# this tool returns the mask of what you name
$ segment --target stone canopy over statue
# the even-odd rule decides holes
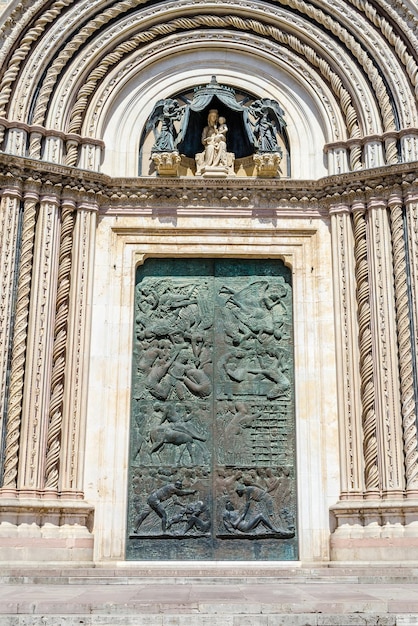
[[[182,107],[176,99],[169,98],[157,101],[144,129],[146,133],[153,131],[155,140],[151,150],[152,159],[160,175],[177,175],[178,167],[182,157],[195,160],[195,175],[205,177],[226,177],[235,175],[234,164],[237,159],[252,157],[257,171],[257,175],[270,177],[277,175],[282,153],[278,138],[285,136],[284,111],[277,102],[267,98],[252,101],[248,97],[238,103],[234,89],[219,84],[214,76],[207,86],[195,87],[192,99]]]

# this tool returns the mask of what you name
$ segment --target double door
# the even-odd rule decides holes
[[[127,558],[141,560],[197,559],[218,560],[297,560],[294,385],[291,272],[278,260],[230,259],[149,259],[136,272],[128,505]]]

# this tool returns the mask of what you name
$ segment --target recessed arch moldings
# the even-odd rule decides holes
[[[104,48],[100,63],[90,68],[88,59],[93,53],[94,47],[89,55],[86,51],[83,60],[77,57],[62,75],[59,87],[55,95],[55,101],[62,102],[60,91],[71,96],[65,100],[65,112],[54,113],[54,127],[57,128],[57,123],[71,133],[79,133],[83,122],[85,108],[91,96],[98,87],[103,77],[124,59],[125,55],[136,51],[143,41],[158,40],[158,34],[174,33],[179,30],[189,30],[205,28],[212,29],[234,27],[248,32],[248,38],[252,36],[251,31],[274,39],[306,59],[330,85],[335,94],[340,100],[340,104],[345,116],[349,136],[360,136],[361,132],[358,111],[354,108],[352,95],[361,89],[358,81],[356,86],[352,85],[347,89],[343,84],[341,68],[332,68],[325,57],[292,33],[286,32],[282,29],[288,30],[284,22],[277,23],[277,27],[254,19],[242,18],[239,14],[222,16],[207,14],[202,14],[191,18],[175,18],[133,35],[130,31],[125,33],[125,41],[118,45],[113,35],[111,39],[113,47],[111,51]],[[341,49],[339,64],[349,61]],[[343,81],[349,85],[349,79],[347,73]],[[212,36],[216,40],[216,31]],[[94,46],[100,44],[95,41]],[[106,34],[107,41],[110,35]],[[303,28],[301,23],[299,29]]]
[[[138,19],[135,20],[135,29],[133,28],[132,23],[133,22],[132,18],[126,18],[111,28],[111,36],[112,46],[118,43],[118,31],[120,33],[119,37],[131,37],[135,32],[138,27]],[[318,41],[320,38],[320,32],[312,32],[312,27],[311,27],[300,20],[294,17],[289,21],[290,25],[290,31],[296,38],[301,39],[301,29],[304,31],[303,38],[306,38],[306,32],[311,31],[311,37],[307,39],[315,37]],[[145,27],[148,22],[152,28],[156,18],[155,13],[156,13],[155,9],[150,11],[144,9],[141,13],[141,20],[144,24]],[[85,37],[92,34],[95,24],[97,29],[97,27],[111,18],[103,15],[100,20],[98,19],[94,20],[89,26],[84,27]],[[285,13],[281,14],[276,9],[274,17],[274,24],[277,24],[279,27],[286,28],[286,19],[289,16]],[[72,55],[81,44],[83,40],[82,31],[69,43]],[[238,15],[234,18],[233,25],[239,28],[243,26],[247,31],[248,27],[240,17],[239,19]],[[170,5],[165,3],[163,15],[166,22],[166,27],[168,27],[167,20],[170,20]],[[32,77],[34,74],[34,69],[29,62],[27,65],[27,70]],[[261,9],[256,13],[265,20],[265,14]],[[244,16],[246,12],[238,4],[238,11],[241,11]],[[117,7],[112,11],[107,11],[112,15],[117,14]],[[43,58],[47,58],[46,50],[43,50],[41,55]],[[110,35],[108,31],[105,38],[108,44]],[[119,3],[120,11],[127,3]],[[39,123],[42,121],[35,116],[34,123]],[[322,36],[322,45],[324,45],[324,36]],[[187,7],[186,3],[183,8],[185,11]],[[196,11],[196,7],[194,5],[192,10]],[[124,30],[128,27],[128,33]],[[340,56],[340,64],[341,62],[342,56]],[[273,16],[268,15],[269,19]],[[272,13],[271,9],[268,13]],[[121,31],[125,31],[124,35]],[[289,45],[293,45],[291,41]],[[338,54],[342,55],[342,51]],[[125,26],[122,25],[126,22]],[[219,11],[219,6],[217,10]]]
[[[283,21],[290,33],[300,39],[316,39],[322,46],[326,45],[326,32],[324,25],[341,42],[338,47],[333,41],[334,49],[331,54],[331,58],[339,56],[338,62],[341,63],[343,46],[348,48],[368,75],[377,98],[381,104],[383,119],[385,130],[392,130],[391,111],[389,96],[381,79],[379,73],[384,71],[386,83],[391,84],[391,92],[398,90],[404,94],[408,94],[408,85],[399,83],[403,74],[391,59],[392,53],[384,46],[382,41],[378,41],[373,29],[369,32],[367,38],[359,39],[364,28],[364,23],[359,22],[359,13],[346,10],[341,12],[341,22],[346,12],[344,28],[338,21],[330,19],[330,15],[320,9],[313,7],[302,0],[288,0],[286,10],[280,10],[264,4],[254,2],[252,6],[252,15],[257,9],[264,19],[280,26]],[[129,6],[130,2],[123,2],[109,9],[92,21],[85,33],[91,35],[95,28],[102,27],[106,22]],[[412,80],[416,74],[413,70],[412,60],[404,50],[403,58],[408,72]],[[69,43],[72,53],[81,45],[82,39],[81,34],[77,33],[76,37]],[[289,14],[289,9],[295,9],[303,13],[311,20],[316,22],[315,26],[308,23],[305,18]],[[373,58],[370,49],[374,50],[377,46],[379,50],[379,71],[373,64]],[[136,17],[148,14],[154,18],[159,9],[152,6],[151,10],[144,8]],[[160,10],[167,20],[170,16],[169,3],[165,3]],[[245,7],[236,2],[238,15],[246,15]],[[37,56],[47,60],[48,56],[45,49]],[[355,35],[350,34],[345,26],[350,24]],[[10,71],[17,72],[17,58]],[[182,10],[187,12],[187,3],[183,3]],[[214,4],[214,10],[220,12],[219,5]],[[400,53],[401,46],[397,45],[396,50]],[[31,64],[26,63],[28,72]],[[5,82],[9,83],[10,75]],[[365,52],[369,45],[369,53]],[[338,10],[344,8],[338,5]],[[193,5],[194,12],[197,6]],[[30,75],[34,73],[31,68]],[[178,10],[178,2],[175,9]],[[398,112],[401,107],[397,106]]]
[[[401,36],[406,30],[401,17],[381,15],[366,0],[343,3],[339,0],[329,0],[313,5],[306,0],[287,0],[280,4],[256,0],[251,3],[235,0],[227,6],[219,1],[193,3],[187,0],[149,4],[143,0],[125,0],[112,6],[99,2],[90,6],[88,13],[79,10],[85,5],[65,0],[45,6],[28,25],[23,15],[20,35],[16,28],[10,30],[12,15],[18,16],[21,6],[11,7],[3,31],[6,36],[4,47],[5,70],[0,81],[0,113],[4,118],[0,138],[7,133],[5,151],[96,170],[100,165],[100,151],[94,143],[86,147],[83,135],[93,95],[107,79],[112,70],[121,71],[140,47],[148,54],[148,60],[152,61],[151,47],[159,47],[181,32],[193,38],[204,28],[212,32],[207,43],[215,45],[220,33],[230,29],[256,46],[260,40],[274,42],[289,54],[310,66],[311,76],[316,75],[317,83],[327,83],[345,119],[346,137],[332,136],[328,144],[335,160],[343,161],[328,171],[337,172],[397,163],[399,159],[413,160],[415,153],[406,142],[415,142],[417,113],[414,93],[418,88],[418,68],[410,46],[405,44]],[[41,139],[52,129],[68,136],[47,141]],[[410,136],[403,140],[400,157],[397,142],[405,129],[411,129]],[[352,143],[338,148],[346,138]],[[59,41],[66,42],[61,49],[56,49]],[[18,124],[30,125],[27,130]]]

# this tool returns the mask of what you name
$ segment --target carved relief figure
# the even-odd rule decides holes
[[[242,475],[237,473],[234,477],[235,481],[241,479],[242,483],[237,483],[235,493],[239,499],[245,500],[244,505],[233,505],[233,497],[228,497],[224,503],[224,507],[222,515],[222,523],[227,532],[236,535],[244,534],[248,536],[256,537],[262,535],[271,535],[282,538],[293,538],[295,533],[293,518],[288,508],[284,508],[277,514],[277,494],[273,497],[265,486],[261,485],[261,472],[252,471]],[[274,491],[280,486],[275,482]]]
[[[243,533],[248,533],[255,529],[260,525],[263,526],[274,533],[278,532],[272,525],[264,513],[249,514],[245,507],[243,511],[236,510],[231,502],[228,500],[225,505],[225,509],[223,517],[225,527],[228,532],[234,533],[235,531],[239,531]]]
[[[207,534],[211,526],[210,513],[206,504],[201,499],[182,508],[182,510],[177,515],[172,517],[167,527],[168,528],[176,524],[184,524],[182,531],[182,535],[192,531],[199,534]]]
[[[208,319],[209,307],[207,301],[208,296],[205,292],[205,284],[198,286],[184,281],[172,282],[166,279],[153,282],[152,287],[147,280],[139,287],[136,323],[137,346],[139,357],[137,361],[138,379],[142,394],[148,393],[158,400],[185,399],[191,395],[197,398],[205,398],[211,395],[211,381],[208,374],[211,370],[211,354],[207,344],[206,330],[209,324]]]
[[[276,330],[277,317],[285,315],[287,312],[286,307],[283,302],[287,292],[285,285],[272,288],[267,281],[261,281],[257,280],[242,289],[234,291],[228,287],[222,288],[221,293],[230,294],[225,303],[226,307],[230,313],[235,319],[232,323],[238,323],[239,330],[243,339],[248,338],[252,334],[257,334],[261,333],[274,334]],[[280,307],[278,315],[275,307]]]
[[[169,405],[159,409],[162,413],[162,417],[160,422],[160,426],[150,431],[150,438],[152,446],[151,453],[157,453],[164,445],[183,446],[184,447],[178,459],[178,464],[182,460],[183,454],[187,449],[191,464],[198,460],[198,451],[203,459],[207,461],[207,454],[206,449],[198,442],[206,442],[206,437],[199,433],[190,421],[191,415],[186,418],[181,415],[179,406]],[[195,450],[196,446],[198,450]]]
[[[196,493],[196,490],[184,489],[181,479],[174,482],[176,483],[169,483],[152,492],[147,499],[147,506],[142,511],[138,517],[134,533],[137,533],[141,525],[148,516],[154,511],[161,520],[162,533],[165,533],[168,525],[168,518],[165,503],[174,496],[182,497]]]

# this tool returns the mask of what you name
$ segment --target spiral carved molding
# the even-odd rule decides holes
[[[375,397],[373,375],[373,359],[372,344],[370,298],[367,251],[367,227],[365,214],[363,209],[355,209],[353,213],[355,253],[355,268],[357,292],[359,335],[360,368],[362,415],[365,488],[366,492],[372,493],[379,490],[378,452],[377,439],[377,424],[375,408]]]
[[[0,115],[3,116],[6,114],[7,106],[14,82],[19,72],[22,63],[31,49],[33,44],[42,36],[48,24],[55,20],[61,13],[62,9],[70,4],[74,0],[59,0],[39,19],[35,23],[24,36],[17,51],[13,54],[6,71],[0,83]]]
[[[32,268],[33,251],[35,232],[37,199],[31,198],[25,200],[24,208],[22,234],[21,253],[19,272],[12,353],[10,381],[10,390],[7,417],[6,443],[3,476],[3,487],[16,488],[17,471],[19,456],[19,445],[24,379],[24,370],[27,340],[27,335]]]
[[[59,460],[61,444],[61,436],[63,413],[63,405],[65,374],[65,362],[67,339],[67,331],[69,307],[70,285],[71,265],[73,238],[73,232],[75,220],[74,205],[64,204],[62,211],[62,224],[60,240],[58,279],[56,311],[52,363],[51,394],[49,412],[49,420],[47,436],[47,445],[45,469],[45,489],[57,489],[59,477]]]
[[[338,21],[330,19],[330,16],[319,9],[301,0],[288,0],[285,4],[307,16],[315,22],[330,29],[335,36],[342,41],[360,63],[368,76],[373,87],[380,105],[385,130],[395,130],[395,122],[389,95],[381,77],[377,69],[361,46],[355,39]],[[107,9],[99,16],[84,26],[64,49],[60,53],[49,69],[38,99],[33,121],[34,124],[43,124],[49,100],[57,78],[63,68],[75,51],[79,49],[91,34],[117,16],[122,15],[133,4],[128,0]],[[136,6],[143,3],[137,1]]]
[[[180,29],[190,29],[205,26],[212,28],[230,27],[254,32],[263,36],[270,37],[290,47],[311,62],[329,83],[335,95],[339,98],[347,123],[349,137],[358,137],[357,121],[351,98],[343,87],[343,82],[329,66],[325,58],[319,58],[316,52],[299,38],[266,24],[236,16],[221,17],[210,15],[159,24],[135,36],[138,45],[172,33],[177,21]],[[373,61],[373,56],[349,31],[346,25],[331,13],[302,0],[285,0],[284,4],[330,32],[347,48],[363,69],[368,78],[379,103],[384,131],[392,131],[396,126],[390,95],[380,72]],[[83,46],[87,38],[114,19],[131,9],[147,3],[143,0],[126,0],[112,7],[105,8],[84,26],[60,52],[47,71],[35,109],[34,124],[42,124],[51,94],[61,72],[73,54]],[[10,45],[15,47],[0,85],[0,115],[5,113],[10,97],[13,84],[19,73],[22,65],[51,22],[58,19],[66,8],[73,3],[69,0],[62,0],[53,4],[22,37],[18,45],[16,36],[5,42],[4,55]],[[373,23],[403,65],[416,92],[418,88],[418,70],[416,61],[409,51],[398,29],[396,31],[386,18],[377,11],[374,6],[364,0],[351,0],[351,5]],[[99,65],[92,73],[89,79],[91,86],[87,85],[79,92],[79,99],[72,113],[71,127],[79,129],[85,99],[94,89],[94,84],[103,74]],[[395,140],[387,140],[386,145],[386,163],[395,164],[398,158]],[[351,169],[355,170],[361,167],[360,147],[355,147],[350,155]],[[14,9],[14,15],[25,23],[23,10],[19,9],[22,4]],[[39,146],[31,148],[31,156],[39,156]],[[67,157],[67,164],[73,164],[75,151],[71,151],[71,156]],[[119,55],[106,63],[108,68],[119,59]],[[133,49],[128,45],[126,54]],[[396,17],[396,12],[392,9],[391,13]],[[120,49],[123,53],[124,43]]]
[[[306,57],[309,62],[318,69],[321,74],[329,83],[333,92],[337,96],[346,119],[348,132],[350,137],[360,137],[360,132],[357,117],[349,92],[345,89],[339,76],[332,71],[328,63],[317,55],[313,48],[303,43],[293,35],[288,34],[272,26],[263,24],[256,20],[243,19],[237,16],[231,16],[223,17],[211,15],[192,18],[180,18],[154,27],[135,36],[130,40],[119,45],[101,61],[86,79],[78,94],[70,116],[69,133],[80,133],[85,108],[98,83],[124,55],[134,51],[143,43],[148,43],[158,36],[172,33],[179,29],[189,29],[205,27],[210,28],[225,28],[232,27],[242,30],[252,31],[256,33],[273,39],[288,46],[299,54]],[[76,166],[76,160],[67,158],[66,165]]]
[[[33,124],[43,124],[45,120],[45,116],[49,103],[51,94],[55,86],[57,78],[62,70],[77,50],[79,50],[92,33],[104,26],[110,21],[123,14],[132,8],[132,0],[125,0],[108,8],[78,31],[75,37],[67,44],[54,61],[47,73],[41,90],[38,98],[33,118]],[[136,6],[146,3],[146,0],[137,0]]]
[[[417,431],[415,409],[415,397],[413,381],[413,366],[412,341],[410,326],[410,315],[408,293],[406,255],[405,251],[404,228],[402,204],[400,199],[394,199],[391,204],[390,214],[393,252],[395,287],[395,294],[400,371],[401,403],[404,444],[406,491],[418,491],[418,464]]]

